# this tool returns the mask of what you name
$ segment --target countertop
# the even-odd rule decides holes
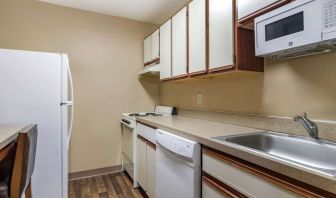
[[[313,173],[282,163],[274,161],[258,155],[246,152],[238,148],[233,147],[229,144],[225,144],[216,140],[211,137],[237,135],[259,132],[264,132],[265,130],[261,129],[251,128],[217,122],[179,116],[160,116],[154,117],[147,116],[149,117],[137,117],[137,121],[146,124],[155,128],[159,128],[194,141],[207,146],[240,158],[250,162],[261,166],[298,180],[331,192],[336,194],[336,180],[329,179]]]
[[[0,125],[0,150],[7,146],[7,145],[13,141],[17,138],[19,132],[23,130],[26,126],[27,125]]]

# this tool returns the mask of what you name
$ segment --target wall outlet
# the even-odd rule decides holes
[[[197,97],[197,103],[198,105],[202,105],[203,103],[203,95],[202,94],[198,94]]]

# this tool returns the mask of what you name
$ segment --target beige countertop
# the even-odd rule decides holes
[[[0,150],[5,147],[10,143],[16,139],[18,135],[18,133],[26,127],[26,125],[0,125]]]
[[[282,163],[251,153],[244,151],[229,144],[225,144],[216,140],[212,139],[212,137],[221,136],[237,135],[249,133],[262,132],[266,130],[245,127],[217,122],[208,121],[204,120],[179,116],[159,116],[155,117],[137,117],[137,121],[144,123],[153,127],[161,129],[197,142],[199,143],[218,150],[240,158],[253,163],[301,181],[326,190],[331,192],[336,193],[336,180],[332,180],[310,172]]]

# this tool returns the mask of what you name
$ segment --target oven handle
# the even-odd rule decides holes
[[[133,132],[134,127],[129,126],[128,124],[122,121],[121,120],[121,125],[126,127],[127,128],[132,130]]]

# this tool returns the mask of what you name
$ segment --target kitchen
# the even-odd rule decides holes
[[[201,0],[117,1],[3,0],[0,7],[1,36],[0,41],[0,68],[2,96],[0,100],[0,169],[4,163],[1,153],[12,145],[14,152],[24,131],[37,131],[36,157],[31,185],[26,184],[20,194],[31,186],[32,197],[268,197],[336,197],[335,162],[332,157],[335,153],[336,111],[336,75],[333,33],[335,0],[277,0],[247,1]],[[46,131],[42,122],[34,121],[32,114],[49,120],[53,119],[38,113],[46,110],[36,98],[49,100],[47,96],[54,99],[57,111],[62,112],[60,129],[62,133],[55,137],[44,134],[55,126]],[[47,71],[40,62],[50,56],[56,60],[50,62],[62,69]],[[52,81],[57,72],[64,77]],[[29,68],[19,68],[35,61]],[[18,104],[25,104],[26,108],[20,108]],[[28,117],[19,113],[29,112]],[[20,124],[8,128],[8,124]],[[14,70],[11,60],[18,68]],[[53,90],[49,85],[53,81]],[[12,184],[7,191],[12,191]],[[13,134],[6,136],[10,130]]]

